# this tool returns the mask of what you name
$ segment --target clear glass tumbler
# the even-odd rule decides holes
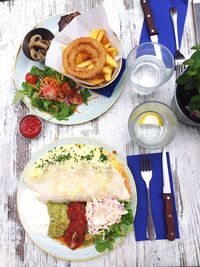
[[[137,106],[132,112],[129,117],[128,126],[129,132],[134,141],[141,146],[145,147],[149,149],[157,149],[162,148],[166,146],[172,142],[176,135],[177,129],[177,121],[176,117],[171,109],[166,105],[160,102],[155,101],[151,101]]]
[[[172,75],[174,71],[174,59],[170,51],[164,46],[158,43],[148,42],[149,43],[144,43],[134,48],[129,54],[127,58],[126,70],[128,79],[130,80],[135,90],[140,94],[149,94],[155,91],[169,80]]]

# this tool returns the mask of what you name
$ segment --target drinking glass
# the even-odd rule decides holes
[[[132,84],[134,89],[140,94],[149,94],[155,91],[169,80],[172,75],[174,71],[174,59],[170,51],[164,46],[158,43],[148,42],[149,43],[144,43],[134,48],[129,54],[127,58],[127,65],[126,63],[127,71],[127,76]]]
[[[160,102],[154,101],[149,102],[141,104],[136,107],[132,112],[129,118],[128,125],[129,132],[134,141],[138,144],[144,147],[151,149],[155,149],[162,148],[166,146],[172,142],[176,135],[177,129],[177,121],[176,117],[171,109],[166,105]]]

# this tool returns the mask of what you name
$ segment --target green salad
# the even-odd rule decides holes
[[[84,88],[84,89],[79,86],[73,81],[64,75],[50,68],[45,66],[43,70],[35,66],[33,66],[30,72],[25,75],[25,80],[22,84],[23,90],[17,90],[12,104],[16,104],[26,96],[30,99],[32,106],[37,108],[43,112],[47,112],[58,120],[67,120],[73,113],[77,111],[77,107],[82,104],[88,104],[88,101],[91,94],[88,89]]]

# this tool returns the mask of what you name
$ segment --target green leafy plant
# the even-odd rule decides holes
[[[196,50],[188,60],[184,61],[184,64],[187,65],[187,68],[183,73],[176,81],[177,84],[183,86],[184,90],[185,90],[189,93],[190,92],[191,94],[187,94],[191,97],[190,98],[188,106],[188,110],[192,113],[195,112],[200,115],[200,45],[196,45],[191,48],[191,49]]]

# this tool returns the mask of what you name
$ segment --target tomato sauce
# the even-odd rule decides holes
[[[28,115],[21,119],[21,120],[19,124],[19,133],[24,137],[28,139],[32,139],[38,137],[40,134],[42,130],[42,122],[37,116],[33,115]]]
[[[83,202],[71,202],[73,203],[69,203],[68,206],[67,214],[70,221],[70,223],[65,233],[63,240],[67,245],[69,247],[72,249],[75,249],[79,247],[83,244],[85,238],[85,234],[87,227],[86,212],[85,207],[85,203]]]

